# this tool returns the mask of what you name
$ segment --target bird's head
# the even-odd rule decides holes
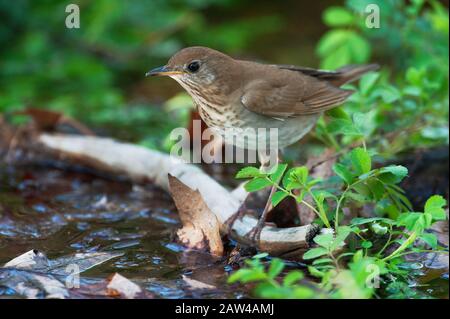
[[[189,47],[181,50],[172,56],[166,65],[161,67],[156,68],[146,73],[146,76],[169,76],[181,84],[189,93],[194,94],[193,90],[199,90],[221,85],[221,79],[225,76],[226,70],[235,62],[232,58],[218,51],[204,47]]]

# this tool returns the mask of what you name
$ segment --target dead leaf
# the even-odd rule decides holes
[[[202,290],[203,289],[207,289],[211,290],[213,289],[217,289],[217,287],[205,283],[194,279],[192,279],[184,275],[182,277],[184,282],[185,282],[189,289],[198,289]]]
[[[59,112],[44,109],[36,108],[29,108],[15,112],[12,114],[19,115],[25,115],[30,116],[38,129],[44,131],[49,130],[53,130],[59,122],[63,117],[63,114]]]
[[[7,287],[13,290],[17,293],[28,298],[67,298],[71,296],[72,292],[66,285],[66,280],[76,275],[111,259],[122,255],[122,253],[96,252],[90,253],[80,253],[73,255],[65,256],[52,260],[48,259],[45,254],[37,250],[31,250],[6,263],[3,267],[0,267],[0,286]]]
[[[66,124],[72,127],[84,135],[92,136],[96,135],[92,131],[80,122],[63,114],[62,113],[46,109],[36,108],[27,108],[27,109],[15,112],[14,114],[19,115],[26,115],[30,116],[33,120],[34,124],[39,131],[50,131],[55,130],[58,125],[62,124]]]
[[[212,255],[223,256],[223,245],[220,234],[220,224],[216,217],[205,203],[201,195],[198,190],[193,190],[184,184],[177,178],[168,174],[170,191],[173,198],[179,214],[183,227],[177,231],[178,239],[189,248],[202,250],[207,249]]]
[[[141,293],[142,293],[142,289],[136,284],[128,279],[117,273],[115,273],[110,280],[107,286],[107,295],[116,297],[120,296],[127,299],[133,299]]]

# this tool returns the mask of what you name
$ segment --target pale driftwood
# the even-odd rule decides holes
[[[178,210],[179,216],[183,227],[177,231],[177,236],[180,241],[188,247],[201,250],[205,249],[215,256],[222,256],[224,251],[222,240],[220,234],[220,223],[215,215],[206,204],[202,196],[198,190],[193,190],[184,184],[177,178],[169,174],[169,182],[170,192],[173,199]]]
[[[38,137],[38,141],[44,146],[62,156],[72,159],[76,159],[81,163],[107,172],[123,174],[136,181],[150,180],[155,184],[168,191],[169,189],[168,174],[170,174],[192,189],[199,191],[207,205],[216,216],[221,226],[221,233],[225,234],[228,230],[225,222],[236,213],[246,194],[242,189],[230,192],[196,166],[185,163],[181,160],[162,153],[132,144],[118,142],[112,139],[88,136],[58,135],[43,134]],[[265,251],[275,255],[287,255],[298,258],[308,248],[308,244],[317,231],[316,227],[311,224],[299,227],[286,228],[264,227],[261,233],[261,238],[258,246],[261,251]],[[250,232],[257,222],[256,218],[249,216],[245,216],[235,222],[230,233],[233,238],[239,242],[248,243],[245,236]]]

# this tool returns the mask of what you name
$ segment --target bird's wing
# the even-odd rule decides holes
[[[322,112],[327,110],[342,103],[353,91],[337,88],[326,82],[310,76],[297,74],[293,77],[288,74],[282,74],[281,76],[262,80],[255,83],[245,89],[241,99],[243,106],[252,111],[257,113],[276,118],[283,118],[314,114]]]
[[[375,64],[370,64],[366,65],[348,65],[338,69],[336,71],[324,70],[320,70],[312,68],[298,66],[292,65],[272,65],[278,68],[283,70],[287,70],[296,72],[329,82],[334,86],[340,86],[346,83],[351,82],[360,78],[364,74],[371,71],[375,71],[379,69],[379,65]]]

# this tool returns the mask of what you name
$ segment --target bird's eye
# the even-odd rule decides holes
[[[192,73],[194,73],[198,71],[200,67],[200,63],[198,61],[194,61],[190,63],[187,67],[188,70]]]

